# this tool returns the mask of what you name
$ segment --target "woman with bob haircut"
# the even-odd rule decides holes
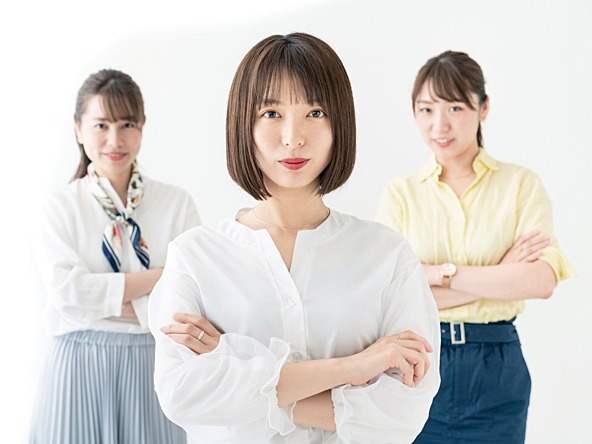
[[[494,159],[483,147],[481,125],[490,110],[482,68],[465,53],[447,51],[429,60],[419,71],[412,91],[412,104],[418,128],[433,155],[421,169],[409,175],[393,179],[384,190],[378,207],[377,220],[397,230],[407,238],[421,261],[439,310],[441,324],[442,342],[440,368],[442,384],[430,411],[430,417],[415,443],[524,443],[531,382],[513,321],[523,311],[525,299],[550,297],[558,281],[574,275],[574,271],[560,250],[553,235],[551,204],[539,178],[528,169]]]
[[[80,162],[72,182],[48,193],[41,210],[39,228],[34,247],[42,284],[41,290],[46,301],[42,319],[46,331],[52,338],[44,371],[41,376],[30,438],[31,444],[116,444],[120,443],[179,444],[186,442],[186,432],[166,418],[159,405],[153,386],[154,358],[154,339],[148,328],[148,298],[163,269],[168,243],[184,231],[200,223],[194,202],[190,195],[180,188],[153,180],[141,172],[136,160],[141,147],[142,131],[146,120],[142,95],[136,82],[128,75],[118,70],[104,69],[91,75],[85,80],[78,93],[73,123],[80,152]]]
[[[327,208],[322,197],[342,185],[353,170],[355,154],[355,115],[349,78],[338,56],[325,42],[308,34],[272,35],[256,44],[241,61],[231,86],[227,115],[227,157],[230,176],[258,202],[254,208],[241,209],[234,217],[189,231],[171,243],[164,272],[150,300],[150,325],[157,342],[155,386],[163,411],[202,443],[410,443],[422,428],[438,386],[439,333],[436,308],[420,264],[406,241],[399,234],[375,222],[363,221]]]

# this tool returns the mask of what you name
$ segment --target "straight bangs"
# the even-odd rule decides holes
[[[329,80],[315,64],[310,54],[305,54],[293,45],[284,45],[274,48],[260,63],[258,71],[253,77],[254,105],[259,108],[268,103],[272,103],[278,100],[283,92],[288,92],[290,103],[305,103],[311,105],[318,105],[324,108],[330,107]],[[328,116],[330,111],[327,109]]]

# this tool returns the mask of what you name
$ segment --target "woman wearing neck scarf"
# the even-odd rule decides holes
[[[524,442],[530,391],[530,378],[513,321],[524,309],[524,299],[549,298],[558,282],[576,274],[559,248],[552,229],[551,204],[539,177],[526,168],[497,160],[484,148],[481,124],[487,117],[490,102],[485,90],[485,80],[480,66],[465,53],[447,51],[426,62],[417,75],[412,94],[413,111],[420,133],[433,154],[423,168],[409,175],[393,179],[383,192],[376,219],[400,231],[409,241],[421,261],[439,309],[442,336],[441,367],[442,384],[430,411],[430,418],[415,443],[493,443],[516,444]]]
[[[142,174],[137,165],[145,119],[143,99],[137,84],[127,74],[111,69],[91,74],[79,90],[74,118],[75,131],[81,157],[79,166],[72,182],[48,194],[42,209],[40,229],[35,242],[36,257],[46,300],[43,316],[45,329],[53,338],[39,386],[39,392],[33,419],[30,443],[48,444],[185,443],[185,432],[164,417],[153,390],[154,342],[147,325],[147,306],[150,293],[161,275],[168,243],[185,230],[200,223],[193,199],[182,189],[153,180]]]

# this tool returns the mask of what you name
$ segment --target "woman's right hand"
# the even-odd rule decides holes
[[[175,313],[172,318],[179,323],[162,326],[161,331],[174,341],[188,348],[197,355],[208,353],[215,349],[218,345],[222,333],[215,328],[207,319],[201,316],[189,313]]]
[[[543,251],[550,243],[550,237],[540,235],[540,231],[532,231],[519,238],[515,243],[505,254],[499,264],[529,262],[534,262],[542,255]]]
[[[398,335],[381,337],[374,343],[361,352],[344,358],[345,368],[348,383],[355,386],[364,384],[380,374],[392,368],[400,370],[403,375],[404,384],[411,387],[420,382],[428,370],[430,363],[427,353],[432,352],[432,348],[426,339],[409,330]]]

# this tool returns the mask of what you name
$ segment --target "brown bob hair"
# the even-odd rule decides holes
[[[485,89],[485,80],[480,65],[465,53],[452,51],[445,51],[437,56],[429,59],[419,71],[415,80],[412,95],[412,105],[414,112],[418,95],[425,84],[429,82],[432,95],[450,102],[460,102],[465,104],[474,111],[475,107],[470,94],[477,94],[479,107],[485,103],[487,96]],[[480,123],[477,133],[477,142],[479,147],[483,147],[483,138]]]
[[[89,76],[80,88],[77,95],[74,119],[76,123],[80,123],[89,99],[97,95],[101,96],[103,109],[109,121],[127,120],[142,126],[145,122],[144,104],[141,92],[138,86],[130,76],[120,71],[111,69],[103,69]],[[91,162],[85,152],[82,144],[78,143],[80,154],[80,161],[73,179],[82,178],[87,174],[87,167]]]
[[[320,187],[318,193],[324,195],[336,189],[345,183],[351,174],[355,162],[356,140],[355,113],[350,81],[341,60],[328,44],[316,37],[303,33],[294,33],[286,35],[273,35],[260,41],[245,56],[238,67],[231,86],[227,110],[226,127],[226,143],[227,165],[230,176],[238,185],[257,200],[263,200],[272,196],[264,184],[263,175],[256,162],[253,129],[258,110],[267,99],[277,98],[283,82],[289,81],[290,93],[293,99],[311,104],[318,104],[324,108],[329,118],[333,137],[333,143],[330,162],[320,175]]]

